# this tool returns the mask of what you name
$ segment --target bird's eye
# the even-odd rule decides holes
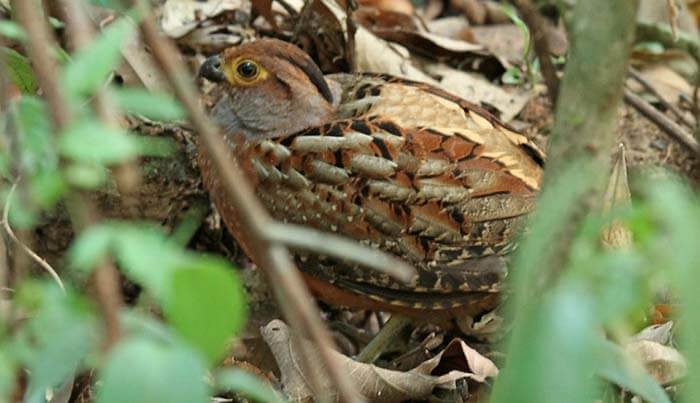
[[[237,66],[236,70],[239,76],[244,79],[249,81],[255,79],[259,74],[259,69],[256,63],[249,60],[242,60]]]

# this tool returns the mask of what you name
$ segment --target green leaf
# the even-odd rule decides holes
[[[9,20],[0,20],[0,36],[19,41],[24,41],[26,38],[26,34],[20,25],[13,21]]]
[[[68,252],[68,257],[71,267],[80,271],[87,273],[91,271],[100,261],[107,257],[114,241],[114,228],[109,225],[95,225],[82,232],[73,243]]]
[[[27,368],[30,378],[26,401],[42,401],[46,388],[58,386],[80,369],[80,364],[87,354],[96,350],[100,336],[100,329],[97,321],[85,300],[69,291],[64,294],[55,284],[25,283],[19,291],[15,301],[26,310],[32,312],[31,318],[20,330],[15,340],[14,350],[19,360]]]
[[[94,42],[74,55],[73,60],[67,65],[63,74],[63,82],[68,93],[72,97],[78,95],[89,95],[94,93],[105,81],[120,61],[120,48],[130,34],[134,32],[134,24],[129,20],[125,18],[113,23],[100,34]]]
[[[645,402],[652,403],[671,403],[671,401],[661,386],[659,386],[653,377],[647,373],[645,369],[638,363],[628,358],[622,349],[618,346],[609,341],[599,337],[597,340],[597,347],[600,351],[599,357],[601,357],[599,364],[598,375],[643,398]]]
[[[243,327],[246,319],[246,305],[243,287],[229,264],[222,259],[200,258],[192,261],[188,266],[180,268],[173,272],[171,293],[164,306],[164,311],[167,318],[186,340],[202,352],[209,362],[216,362],[225,352],[231,337]]]
[[[144,225],[130,224],[119,222],[112,222],[93,227],[82,233],[72,246],[69,252],[70,266],[78,270],[88,271],[95,267],[100,260],[110,255],[114,256],[129,277],[142,285],[156,296],[161,302],[166,300],[170,294],[171,284],[171,274],[176,268],[181,266],[190,260],[191,256],[183,251],[156,228]]]
[[[10,48],[4,47],[0,47],[0,57],[6,62],[7,72],[12,83],[16,85],[22,93],[29,94],[35,94],[38,89],[38,84],[34,72],[28,59],[21,54]]]
[[[109,177],[109,173],[103,166],[92,163],[73,163],[66,166],[63,171],[66,180],[72,185],[80,188],[89,189],[95,189],[105,185]]]
[[[4,339],[0,348],[0,401],[7,402],[11,401],[10,396],[15,386],[14,382],[16,370],[16,364],[10,354],[8,352],[7,343]]]
[[[495,384],[491,402],[495,403],[518,402],[558,403],[588,403],[592,401],[598,385],[597,380],[590,376],[595,370],[598,358],[592,343],[596,321],[594,314],[594,304],[590,296],[576,284],[562,284],[521,310],[509,345],[508,364],[499,376]]]
[[[71,127],[59,138],[59,149],[64,156],[79,162],[106,164],[112,164],[121,162],[137,157],[141,147],[138,139],[121,129],[106,126],[95,121],[79,122]]]
[[[239,369],[222,369],[216,375],[216,384],[219,389],[229,390],[237,393],[251,400],[261,403],[283,403],[284,401],[274,389],[268,384],[262,381],[257,377],[250,373]]]
[[[179,344],[158,343],[143,337],[133,337],[123,341],[113,349],[100,375],[101,385],[97,390],[97,403],[152,402],[185,403],[208,403],[209,390],[204,382],[206,370],[198,356],[192,351]]]
[[[153,93],[143,89],[135,88],[114,89],[114,94],[117,101],[121,107],[128,112],[142,115],[150,119],[157,120],[177,120],[182,119],[186,116],[184,110],[180,105],[172,96],[164,93]]]

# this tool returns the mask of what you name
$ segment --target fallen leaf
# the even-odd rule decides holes
[[[126,41],[122,44],[120,51],[126,63],[122,63],[118,66],[116,71],[124,80],[124,84],[128,86],[142,85],[150,91],[164,91],[168,89],[168,85],[162,77],[156,62],[148,51],[136,27],[134,27],[135,35],[130,35]],[[104,22],[115,20],[116,15],[113,11],[102,8],[93,7],[89,9],[91,19],[97,22],[102,30],[107,26]]]
[[[631,197],[628,179],[624,145],[620,144],[619,148],[604,197],[602,210],[603,214],[607,214],[630,205],[631,201]],[[613,219],[611,223],[603,229],[601,237],[604,245],[611,248],[628,248],[632,246],[633,242],[631,230],[624,225],[619,219]]]
[[[469,101],[486,107],[486,109],[497,109],[501,114],[497,113],[500,119],[506,122],[510,121],[518,114],[533,95],[532,91],[522,88],[514,88],[509,92],[500,87],[493,84],[476,74],[462,71],[440,64],[433,64],[426,67],[427,72],[432,76],[440,77],[439,84],[443,89]]]
[[[655,324],[647,327],[642,330],[631,338],[636,341],[652,341],[663,345],[667,345],[670,343],[672,336],[672,331],[674,323],[673,321],[669,321],[662,324]]]
[[[414,8],[412,4],[409,0],[358,0],[358,2],[361,6],[370,7],[374,8],[378,10],[395,12],[400,13],[407,15],[412,15],[414,12]]]
[[[244,0],[213,0],[204,2],[193,0],[167,0],[160,8],[160,24],[162,29],[165,34],[173,38],[179,38],[186,34],[195,28],[206,19],[214,17],[226,11],[240,10],[244,10],[249,13],[251,9],[251,2]]]
[[[687,374],[688,366],[686,359],[674,348],[663,345],[654,341],[644,340],[630,342],[624,349],[631,355],[638,358],[644,365],[650,374],[662,385],[666,385],[676,381],[682,378]]]
[[[455,339],[439,354],[409,371],[405,372],[390,370],[367,364],[357,362],[348,357],[336,352],[331,353],[334,359],[338,360],[361,393],[370,401],[397,402],[414,399],[424,399],[430,396],[435,388],[455,389],[458,381],[464,379],[478,384],[497,376],[498,370],[492,362],[467,345],[463,340]],[[262,336],[269,346],[279,366],[284,391],[292,402],[307,401],[313,398],[313,394],[307,382],[308,376],[303,370],[296,344],[292,343],[290,331],[287,325],[279,320],[273,320],[261,329]],[[311,356],[316,362],[312,367],[320,369],[319,352],[313,353],[315,347],[309,341],[302,341],[307,357]],[[326,383],[326,392],[332,392],[330,383]]]
[[[663,64],[649,64],[640,68],[639,73],[665,100],[671,103],[677,103],[679,99],[683,96],[690,98],[693,91],[693,87],[686,79],[671,68]],[[644,92],[643,88],[636,81],[630,80],[631,89],[636,92]]]

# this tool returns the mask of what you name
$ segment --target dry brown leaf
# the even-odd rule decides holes
[[[663,345],[654,341],[645,340],[630,342],[625,348],[628,353],[641,361],[652,376],[662,385],[666,385],[679,380],[687,374],[688,367],[686,359],[674,348]]]
[[[652,64],[642,67],[639,71],[640,75],[667,101],[671,103],[677,103],[682,94],[690,98],[693,91],[692,85],[682,76],[669,67],[663,64]],[[642,92],[645,90],[637,82],[631,80],[630,85],[632,89],[637,92]]]
[[[637,17],[637,21],[654,24],[665,24],[669,26],[670,17],[668,7],[666,1],[652,0],[641,0],[639,6],[639,11]],[[696,25],[692,14],[684,1],[676,1],[678,14],[677,18],[679,30],[691,35],[696,38],[698,34],[698,29]]]
[[[498,370],[493,363],[460,340],[455,339],[439,354],[410,371],[402,372],[384,369],[373,365],[360,363],[334,351],[333,356],[339,360],[360,391],[369,401],[396,402],[412,399],[426,399],[436,387],[454,389],[458,380],[465,379],[478,383],[497,376]],[[263,338],[269,346],[278,363],[284,390],[292,402],[307,401],[313,398],[313,394],[306,381],[306,376],[301,366],[296,344],[292,343],[288,326],[280,320],[274,320],[260,330]],[[318,358],[318,353],[313,354],[314,347],[309,342],[305,342],[306,353]],[[434,371],[443,374],[438,376],[431,375]]]
[[[439,83],[441,87],[448,91],[469,101],[484,106],[490,106],[500,111],[500,119],[507,122],[511,120],[520,112],[532,95],[532,91],[521,88],[515,88],[512,92],[508,92],[501,88],[487,81],[478,75],[462,71],[440,64],[433,64],[426,67],[427,72],[432,76],[440,77]]]
[[[643,340],[656,342],[666,346],[670,343],[672,336],[672,331],[674,323],[673,321],[669,321],[662,324],[656,324],[649,326],[645,328],[631,338],[634,341],[643,341]]]
[[[433,33],[440,36],[473,43],[479,43],[476,38],[469,23],[462,17],[458,16],[451,16],[434,20],[427,23],[428,30]]]
[[[138,85],[142,85],[147,89],[151,91],[162,91],[168,89],[168,84],[164,81],[155,61],[151,55],[147,50],[136,25],[134,23],[133,30],[134,34],[129,36],[122,45],[120,50],[125,62],[120,64],[117,68],[117,72],[123,79],[125,84],[131,86]],[[103,30],[107,25],[106,21],[113,21],[117,18],[114,12],[107,9],[92,6],[89,10],[90,18],[98,24]]]
[[[613,211],[628,206],[631,202],[631,195],[628,180],[624,145],[620,144],[616,158],[609,180],[603,202],[603,214],[608,214]],[[601,236],[603,244],[611,248],[627,248],[632,246],[633,241],[631,232],[619,219],[614,219],[603,231]]]
[[[485,23],[487,18],[487,10],[485,5],[477,0],[450,0],[449,4],[451,8],[462,12],[471,24],[476,25],[481,25]]]
[[[371,7],[383,11],[387,11],[401,13],[407,15],[412,15],[414,12],[414,8],[412,3],[408,0],[358,0],[359,4],[366,7]]]
[[[160,24],[162,29],[165,34],[173,38],[178,38],[183,36],[193,30],[202,22],[210,18],[217,16],[226,11],[243,10],[250,14],[251,4],[248,0],[212,0],[203,2],[195,0],[167,0],[160,8]]]

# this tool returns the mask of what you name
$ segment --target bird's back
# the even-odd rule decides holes
[[[419,274],[414,284],[401,284],[382,274],[319,256],[299,255],[300,264],[307,274],[338,287],[391,305],[433,309],[457,306],[468,301],[473,293],[499,292],[506,272],[503,257],[511,251],[527,214],[532,211],[542,175],[542,153],[523,136],[511,130],[481,109],[432,86],[384,76],[339,74],[325,77],[341,94],[336,119],[326,125],[279,138],[264,140],[250,147],[243,157],[248,170],[254,173],[258,195],[273,216],[282,221],[306,225],[345,236],[404,258],[418,269]]]

